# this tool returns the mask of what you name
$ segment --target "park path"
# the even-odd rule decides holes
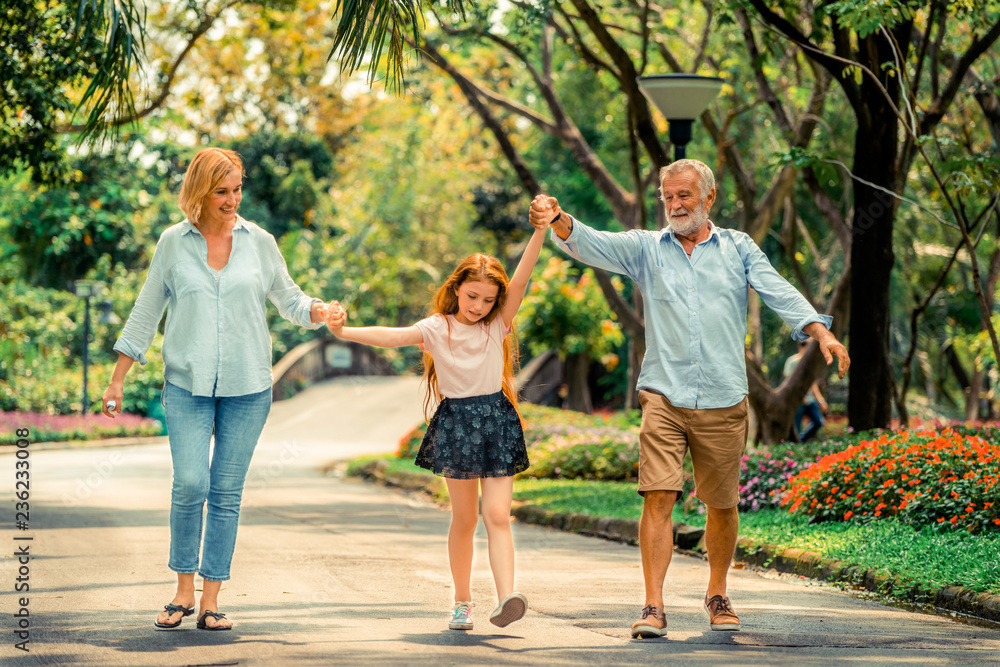
[[[419,497],[326,475],[321,470],[328,461],[367,452],[389,451],[420,416],[417,381],[412,377],[328,382],[275,405],[248,478],[232,580],[224,585],[220,603],[237,625],[233,632],[198,632],[190,616],[178,631],[158,632],[151,625],[159,607],[172,598],[174,575],[165,567],[171,462],[166,444],[32,452],[31,529],[17,532],[4,522],[4,544],[18,546],[13,537],[30,537],[30,653],[14,649],[18,595],[3,595],[2,665],[634,665],[657,663],[704,665],[956,664],[981,665],[1000,663],[1000,630],[892,608],[790,578],[733,570],[730,593],[745,625],[741,633],[710,632],[699,605],[709,575],[704,561],[675,555],[666,583],[669,629],[666,639],[632,641],[627,632],[641,605],[642,580],[636,547],[515,523],[519,589],[527,595],[530,609],[525,619],[501,630],[484,621],[494,603],[482,529],[478,535],[474,579],[476,629],[468,634],[445,629],[451,593],[445,543],[449,514]],[[18,574],[12,546],[7,546],[2,577],[9,592]],[[11,493],[15,457],[3,454],[1,460]]]

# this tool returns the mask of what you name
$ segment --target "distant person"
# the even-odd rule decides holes
[[[819,389],[818,384],[814,382],[796,411],[794,422],[795,434],[800,442],[806,442],[815,437],[824,424],[824,415],[828,410],[828,405]],[[792,374],[803,356],[809,341],[798,341],[798,350],[796,354],[792,355],[786,360],[782,375],[786,378]],[[806,431],[802,430],[802,418],[807,417],[810,423]]]
[[[195,573],[203,578],[197,628],[217,631],[230,630],[233,624],[218,608],[218,595],[222,582],[229,579],[238,525],[242,492],[250,461],[271,405],[271,341],[265,315],[265,303],[269,298],[284,318],[307,328],[318,328],[328,318],[324,301],[306,296],[291,278],[272,235],[237,214],[245,171],[237,152],[208,147],[197,154],[186,171],[178,202],[187,219],[161,233],[145,282],[114,350],[120,353],[111,382],[102,397],[103,413],[110,418],[122,411],[125,375],[137,359],[142,365],[166,306],[167,314],[163,340],[164,384],[162,395],[173,465],[171,503],[169,568],[178,574],[176,594],[153,624],[160,629],[173,629],[195,611]]]
[[[795,340],[817,339],[828,365],[837,354],[841,378],[850,366],[846,348],[829,332],[831,317],[818,315],[808,301],[777,273],[751,238],[742,232],[719,228],[709,220],[709,211],[716,197],[715,179],[710,167],[696,160],[680,160],[660,170],[661,195],[665,206],[665,229],[613,233],[596,231],[561,211],[555,198],[536,197],[530,208],[530,222],[536,226],[551,221],[558,246],[583,263],[630,276],[641,290],[645,311],[646,351],[637,385],[642,412],[638,493],[644,497],[639,536],[645,586],[645,606],[631,630],[633,637],[657,637],[666,633],[662,586],[673,553],[671,514],[683,483],[683,463],[687,450],[691,452],[697,496],[707,507],[706,542],[711,573],[704,602],[712,630],[740,630],[740,623],[727,594],[727,575],[737,543],[740,463],[749,433],[745,349],[748,286],[792,327]]]
[[[423,346],[426,388],[425,413],[433,403],[438,403],[416,458],[416,464],[444,477],[450,497],[452,518],[448,539],[449,560],[454,586],[454,604],[449,619],[450,630],[473,630],[471,580],[474,533],[477,525],[480,488],[482,493],[482,514],[488,537],[489,558],[499,602],[488,620],[501,628],[523,617],[528,606],[525,596],[514,590],[514,548],[510,525],[513,476],[529,466],[513,373],[518,351],[513,323],[544,240],[546,224],[538,223],[512,278],[508,278],[499,260],[477,252],[463,260],[434,296],[433,314],[409,327],[342,327],[343,319],[328,321],[332,332],[343,339],[380,347]],[[344,317],[338,304],[332,304],[331,318]]]

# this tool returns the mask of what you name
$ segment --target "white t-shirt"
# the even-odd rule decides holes
[[[416,323],[422,334],[424,349],[433,356],[440,394],[448,398],[461,398],[492,394],[502,390],[503,362],[503,340],[511,331],[503,325],[502,316],[498,313],[491,323],[467,325],[460,322],[452,315],[435,314]]]

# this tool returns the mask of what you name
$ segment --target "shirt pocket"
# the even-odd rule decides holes
[[[676,270],[658,267],[653,277],[652,295],[655,300],[671,302],[678,300],[677,291],[678,290]]]
[[[209,276],[207,271],[202,271],[197,260],[182,260],[169,267],[167,285],[171,293],[180,298],[188,295],[214,293],[215,289],[214,283],[209,285],[209,280],[214,280]]]

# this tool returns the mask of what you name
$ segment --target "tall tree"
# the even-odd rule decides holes
[[[769,4],[761,0],[748,0],[756,17],[802,49],[802,53],[829,72],[849,101],[857,124],[851,168],[853,187],[851,262],[852,288],[850,332],[852,363],[848,409],[851,425],[858,430],[889,425],[895,388],[889,348],[890,278],[894,262],[893,227],[910,168],[924,138],[932,135],[957,98],[971,66],[1000,38],[1000,8],[993,2],[950,3],[940,0],[922,3],[855,0],[813,6],[813,2]],[[950,22],[961,29],[947,39],[956,56],[951,67],[945,65],[941,55]]]

